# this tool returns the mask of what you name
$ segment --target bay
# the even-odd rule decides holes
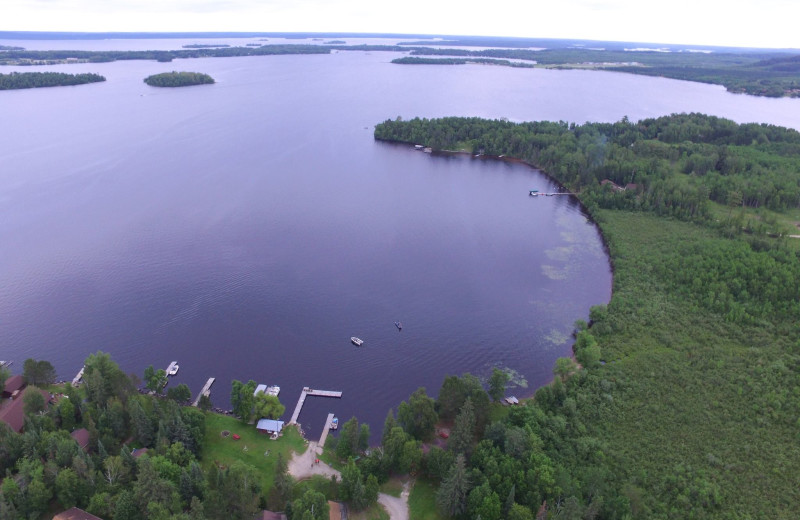
[[[329,55],[197,59],[162,63],[140,61],[50,66],[43,70],[102,73],[108,82],[85,86],[0,92],[3,120],[0,155],[0,357],[21,364],[26,357],[51,360],[63,379],[71,379],[89,353],[106,350],[125,370],[140,375],[150,363],[160,368],[177,359],[182,369],[170,384],[187,383],[196,393],[208,377],[217,377],[211,401],[227,409],[231,379],[280,385],[288,419],[303,386],[344,391],[342,400],[309,399],[299,420],[312,438],[317,436],[328,410],[345,419],[355,415],[379,434],[386,412],[422,385],[435,395],[445,375],[471,372],[486,378],[494,365],[514,370],[527,382],[508,391],[522,397],[550,380],[555,359],[570,354],[572,323],[611,298],[611,270],[598,232],[570,197],[529,198],[528,189],[556,190],[549,178],[524,165],[458,156],[435,156],[373,140],[374,124],[395,117],[475,116],[515,120],[616,121],[698,110],[742,122],[756,121],[797,127],[800,121],[799,100],[758,98],[730,94],[717,86],[604,72],[515,69],[487,66],[400,66],[389,63],[398,53],[337,52]],[[173,70],[205,71],[218,81],[212,86],[157,90],[141,82],[146,75]],[[360,349],[349,342],[354,335],[366,340]]]

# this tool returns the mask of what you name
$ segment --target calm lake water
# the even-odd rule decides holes
[[[435,156],[372,140],[373,125],[387,118],[460,115],[521,120],[615,121],[699,110],[735,120],[800,126],[800,100],[775,100],[728,94],[721,87],[604,72],[528,70],[483,66],[399,66],[388,63],[399,54],[343,52],[328,55],[202,59],[162,63],[140,61],[0,70],[94,71],[109,81],[85,86],[0,92],[0,359],[13,359],[18,372],[25,357],[51,360],[62,378],[71,380],[89,353],[106,350],[127,371],[141,375],[147,364],[165,368],[174,359],[182,368],[170,384],[187,383],[195,394],[210,375],[217,378],[211,401],[227,408],[232,378],[279,385],[288,420],[303,386],[344,391],[341,401],[310,397],[299,420],[313,438],[319,434],[328,410],[346,419],[355,414],[379,435],[386,412],[422,385],[435,396],[445,375],[469,372],[486,378],[494,365],[516,370],[528,385],[508,391],[522,397],[550,380],[555,358],[570,354],[572,324],[611,296],[611,272],[598,232],[570,197],[530,198],[527,190],[556,188],[545,176],[528,167],[491,160]],[[141,80],[150,74],[173,70],[203,71],[215,77],[216,85],[171,90],[147,87]],[[0,41],[32,48],[65,47],[58,45]],[[82,42],[80,48],[108,48],[108,42]],[[123,42],[131,48],[157,48],[142,41]],[[353,334],[366,341],[360,349],[349,343]]]

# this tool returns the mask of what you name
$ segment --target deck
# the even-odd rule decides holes
[[[330,427],[334,417],[334,413],[329,413],[322,433],[318,445],[319,447],[324,448],[327,437],[330,430]]]
[[[203,388],[200,392],[197,397],[194,401],[192,406],[197,407],[201,398],[203,395],[208,396],[210,395],[210,389],[216,379],[214,377],[210,377],[207,381]]]
[[[291,419],[288,424],[297,424],[297,420],[308,395],[317,396],[337,398],[341,398],[343,392],[339,391],[332,391],[312,389],[308,387],[304,387],[302,391]]]

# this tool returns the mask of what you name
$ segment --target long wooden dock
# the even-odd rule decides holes
[[[530,196],[548,196],[569,195],[574,195],[574,193],[566,192],[551,192],[549,193],[539,192],[535,190],[531,190],[529,193]]]
[[[197,407],[201,398],[203,395],[208,396],[210,395],[210,390],[215,380],[215,377],[210,377],[207,381],[203,388],[200,392],[197,397],[193,402],[192,406]]]
[[[332,391],[312,389],[308,387],[304,387],[302,391],[291,419],[288,424],[296,424],[307,395],[327,397],[341,398],[343,392],[339,391]]]
[[[331,424],[334,418],[334,413],[329,413],[322,433],[318,445],[319,447],[324,448],[327,437],[330,430]]]
[[[84,374],[85,366],[86,365],[84,365],[72,381],[72,386],[78,386],[82,382],[82,378]]]

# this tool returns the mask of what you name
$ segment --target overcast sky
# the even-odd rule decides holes
[[[0,0],[0,30],[105,32],[110,31],[151,31],[180,32],[184,31],[325,32],[368,32],[568,38],[709,45],[800,48],[800,0],[437,0],[382,1],[378,0]]]

